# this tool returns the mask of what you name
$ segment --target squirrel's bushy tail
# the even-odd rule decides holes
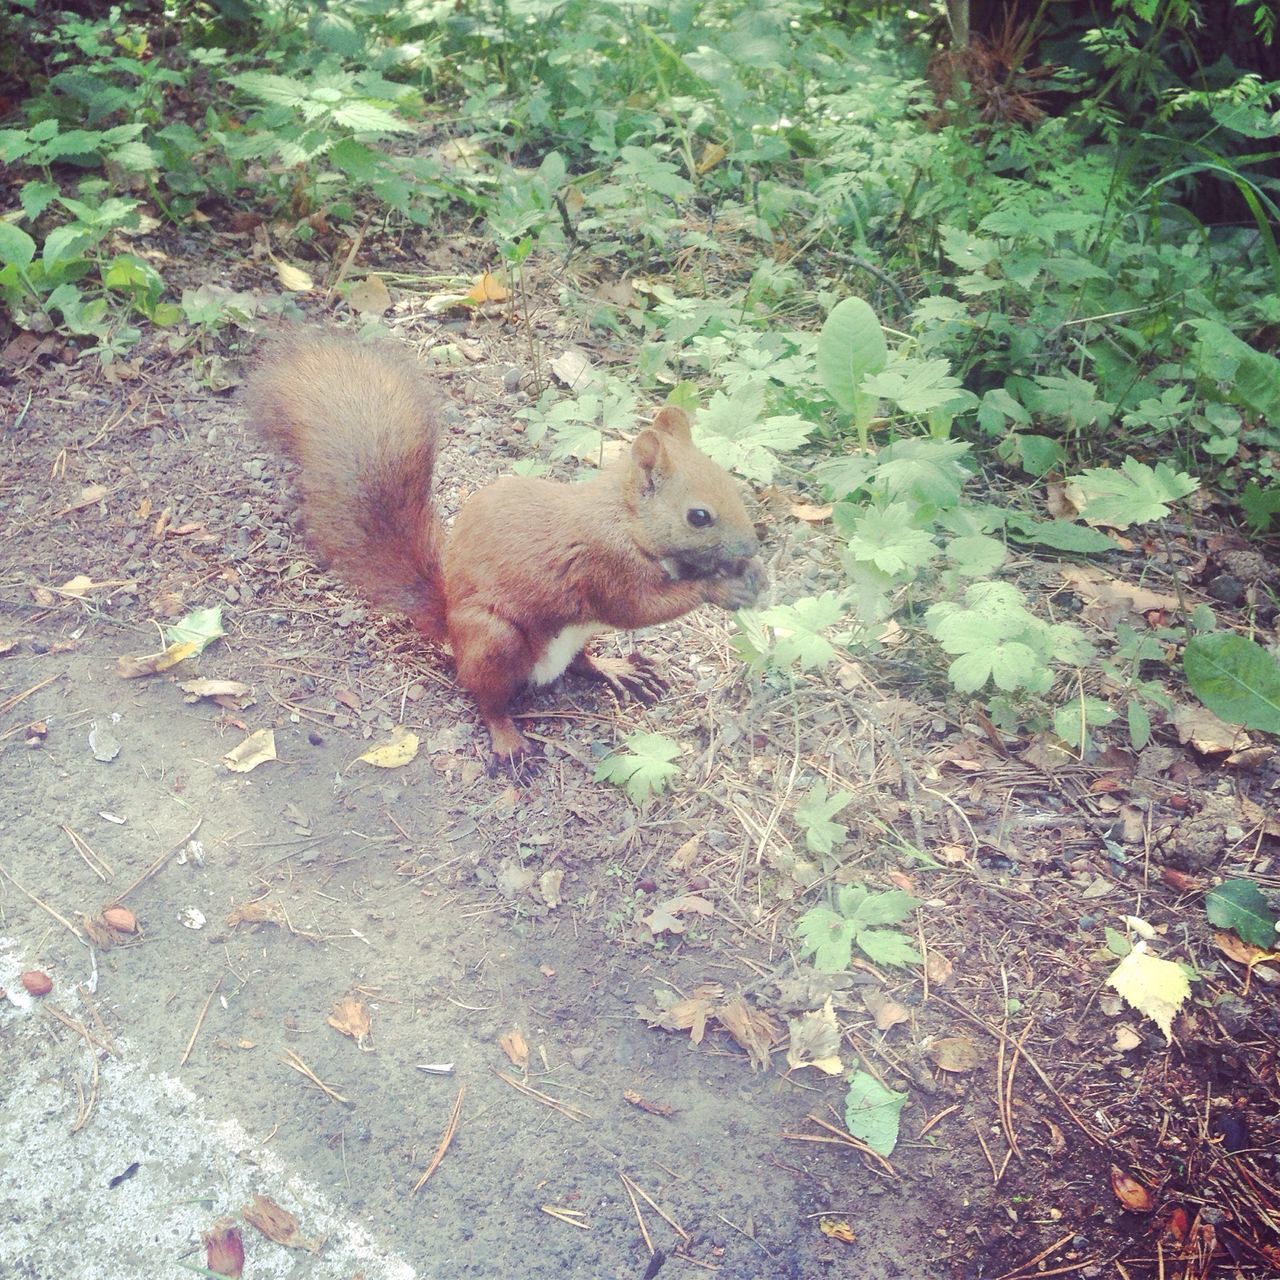
[[[329,333],[300,330],[270,338],[246,385],[244,396],[249,423],[300,464],[304,519],[309,540],[333,570],[377,605],[407,613],[421,630],[435,638],[444,638],[444,604],[441,568],[441,532],[432,507],[431,484],[439,430],[438,398],[413,359],[386,344],[368,345]]]

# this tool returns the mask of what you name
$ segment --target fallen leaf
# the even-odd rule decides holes
[[[1185,1208],[1177,1205],[1171,1212],[1163,1230],[1162,1234],[1171,1238],[1179,1244],[1185,1242],[1189,1231],[1189,1216]]]
[[[773,1046],[781,1042],[782,1033],[776,1022],[767,1014],[750,1006],[742,996],[736,995],[727,1000],[716,1012],[716,1018],[724,1028],[747,1053],[753,1069],[767,1070],[770,1064]]]
[[[242,1275],[244,1263],[244,1249],[240,1229],[231,1218],[223,1218],[215,1222],[210,1229],[202,1234],[202,1242],[206,1248],[206,1269],[217,1275],[230,1277],[234,1280]]]
[[[623,1095],[625,1100],[634,1106],[649,1113],[665,1117],[670,1117],[674,1115],[674,1110],[670,1105],[652,1102],[634,1091],[624,1090]]]
[[[38,997],[46,995],[52,991],[53,985],[52,979],[44,971],[33,970],[22,972],[19,980],[24,989],[30,994]]]
[[[570,390],[582,390],[595,381],[595,374],[589,359],[584,353],[570,347],[550,363],[550,369],[553,376]]]
[[[392,306],[392,298],[382,276],[373,273],[353,286],[347,295],[347,302],[355,310],[363,315],[380,316],[386,313]]]
[[[163,651],[149,655],[137,656],[121,656],[117,658],[117,675],[124,679],[131,679],[154,674],[164,671],[198,652],[198,647],[194,642],[172,643]]]
[[[821,1010],[804,1013],[798,1018],[788,1020],[790,1040],[787,1056],[788,1066],[793,1069],[813,1067],[831,1076],[843,1074],[845,1068],[839,1056],[841,1037],[834,1013],[832,1000],[829,996]]]
[[[1113,1043],[1113,1047],[1117,1052],[1126,1053],[1141,1045],[1142,1039],[1138,1033],[1126,1025],[1121,1025],[1116,1030]]]
[[[1127,620],[1133,615],[1142,616],[1151,611],[1175,612],[1181,607],[1177,596],[1126,583],[1101,570],[1088,566],[1073,566],[1059,571],[1060,579],[1079,596],[1083,603],[1082,614],[1087,620],[1111,625]]]
[[[286,927],[287,919],[282,907],[278,904],[267,899],[260,899],[233,907],[226,917],[225,922],[229,928],[235,928],[242,924],[273,924]]]
[[[856,1236],[848,1222],[842,1219],[829,1218],[824,1216],[819,1219],[819,1228],[822,1234],[845,1243],[851,1244],[856,1242]]]
[[[465,296],[467,300],[477,305],[481,305],[488,302],[499,302],[507,300],[510,296],[509,291],[498,277],[486,271],[478,279]]]
[[[980,1064],[980,1055],[977,1047],[973,1041],[962,1035],[935,1039],[926,1049],[926,1053],[939,1069],[953,1073],[966,1073],[975,1069]]]
[[[307,272],[286,262],[280,261],[276,263],[277,277],[282,287],[288,292],[308,292],[314,288],[314,283],[312,278]]]
[[[1179,704],[1175,708],[1172,719],[1180,742],[1184,745],[1190,745],[1202,755],[1223,755],[1248,749],[1253,743],[1242,727],[1229,725],[1205,707],[1183,705]]]
[[[673,1002],[664,1009],[652,1010],[641,1007],[638,1011],[651,1025],[672,1031],[690,1031],[692,1043],[699,1044],[704,1037],[706,1023],[724,994],[723,987],[715,982],[699,985],[689,996]]]
[[[832,504],[817,505],[800,503],[793,503],[790,507],[790,512],[793,517],[806,523],[820,523],[826,520],[831,516],[833,509]]]
[[[391,740],[371,748],[357,758],[378,768],[400,768],[412,761],[417,756],[420,740],[418,735],[399,724],[393,728]]]
[[[868,988],[862,992],[863,1003],[874,1019],[877,1030],[886,1031],[894,1026],[909,1020],[910,1014],[903,1005],[887,997],[873,988]]]
[[[676,934],[683,933],[686,926],[684,921],[679,918],[685,911],[707,916],[713,915],[713,907],[709,901],[696,895],[686,894],[668,900],[660,904],[640,921],[656,936],[664,932]]]
[[[696,164],[696,172],[701,175],[706,173],[719,164],[728,155],[728,150],[723,144],[709,142],[704,145],[701,155]]]
[[[1148,1189],[1114,1164],[1110,1167],[1110,1180],[1115,1195],[1125,1209],[1136,1213],[1151,1213],[1155,1207],[1155,1201]]]
[[[701,844],[701,835],[694,835],[684,842],[672,855],[667,862],[668,867],[677,871],[687,871],[693,863]]]
[[[277,760],[274,738],[274,731],[270,729],[261,729],[251,734],[233,749],[222,757],[222,762],[229,771],[240,773],[248,772],[267,762]]]
[[[499,1036],[499,1045],[512,1063],[522,1071],[527,1069],[529,1053],[528,1045],[519,1028],[515,1027],[511,1032]]]
[[[1172,1019],[1190,994],[1190,984],[1186,973],[1178,964],[1149,955],[1144,942],[1139,941],[1131,952],[1122,959],[1107,979],[1107,984],[1115,990],[1134,1008],[1157,1023],[1168,1041],[1172,1040]]]
[[[539,880],[539,890],[547,906],[554,909],[560,906],[562,901],[561,894],[562,884],[565,872],[561,869],[553,869],[543,873]]]
[[[926,958],[925,970],[932,986],[945,986],[951,978],[953,973],[953,964],[949,959],[936,950],[931,949]]]
[[[368,1050],[373,1047],[368,1043],[371,1037],[371,1019],[363,1004],[353,996],[347,995],[334,1002],[333,1013],[326,1018],[327,1023],[342,1034],[355,1040],[359,1048]]]
[[[296,1217],[269,1198],[259,1193],[254,1196],[253,1201],[240,1210],[242,1219],[272,1241],[285,1247],[302,1249],[314,1254],[323,1246],[324,1238],[309,1240],[301,1237]]]
[[[241,709],[248,704],[251,687],[240,681],[199,678],[179,682],[179,686],[188,696],[184,701],[195,702],[203,698],[226,699],[237,704],[236,709]]]

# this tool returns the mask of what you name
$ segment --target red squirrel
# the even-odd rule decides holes
[[[303,518],[308,538],[334,571],[378,606],[404,612],[424,635],[452,647],[458,682],[472,694],[490,733],[495,760],[514,767],[531,749],[509,714],[513,700],[525,686],[550,684],[569,668],[642,698],[655,697],[665,685],[639,654],[622,660],[592,657],[583,646],[608,630],[631,630],[675,619],[706,602],[728,610],[751,607],[767,585],[755,531],[732,477],[692,444],[689,418],[669,405],[638,433],[625,456],[583,484],[508,475],[466,500],[447,539],[434,510],[431,489],[440,426],[439,395],[412,357],[386,341],[366,344],[322,330],[301,330],[273,338],[247,381],[245,397],[249,422],[300,464]]]

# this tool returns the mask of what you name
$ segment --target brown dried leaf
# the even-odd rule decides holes
[[[277,760],[273,729],[260,729],[250,735],[222,757],[222,764],[230,771],[240,773],[248,772],[265,763]]]
[[[767,1070],[770,1064],[773,1047],[782,1041],[781,1027],[767,1014],[751,1007],[741,995],[735,995],[724,1002],[715,1015],[722,1026],[748,1054],[753,1069]]]
[[[710,902],[698,895],[686,894],[668,900],[656,906],[654,910],[643,918],[641,922],[655,935],[665,932],[676,934],[682,933],[686,926],[684,921],[679,918],[685,911],[707,916],[713,915],[713,908]]]
[[[652,1102],[634,1091],[624,1090],[623,1095],[625,1100],[634,1106],[649,1113],[669,1118],[675,1114],[674,1109],[670,1105]]]
[[[481,305],[488,302],[501,302],[507,300],[510,294],[504,283],[496,276],[486,271],[478,279],[465,296],[468,301],[477,305]]]
[[[528,1068],[529,1048],[519,1028],[517,1027],[499,1037],[499,1045],[512,1063],[522,1071]]]
[[[839,1241],[850,1244],[855,1243],[857,1237],[847,1220],[830,1218],[824,1216],[819,1219],[819,1228],[822,1234]]]
[[[864,1005],[874,1018],[877,1029],[885,1032],[894,1026],[907,1021],[910,1015],[907,1009],[899,1003],[887,997],[872,987],[863,991],[862,997]]]
[[[1175,612],[1180,608],[1177,596],[1158,592],[1126,583],[1101,570],[1088,566],[1073,566],[1059,571],[1061,580],[1082,599],[1083,605],[1082,614],[1087,620],[1111,625],[1153,611]]]
[[[370,1048],[368,1041],[371,1035],[371,1017],[361,1002],[353,996],[347,995],[334,1002],[333,1012],[326,1020],[329,1025],[341,1033],[355,1040],[358,1046],[363,1049]]]
[[[1113,1163],[1110,1170],[1111,1185],[1117,1198],[1125,1209],[1139,1213],[1151,1213],[1155,1207],[1155,1201],[1148,1189]]]
[[[309,1240],[301,1236],[296,1217],[268,1197],[259,1193],[254,1196],[253,1201],[240,1210],[242,1219],[272,1241],[285,1247],[301,1249],[317,1254],[324,1243],[323,1237]]]
[[[278,904],[267,899],[260,899],[233,907],[226,917],[225,922],[228,927],[235,928],[242,924],[273,924],[285,927],[287,920],[283,908]]]
[[[1219,755],[1246,750],[1252,745],[1251,740],[1242,727],[1229,725],[1205,707],[1178,705],[1174,710],[1173,721],[1180,742],[1205,755]]]
[[[237,1280],[242,1274],[244,1263],[243,1241],[239,1227],[229,1218],[223,1218],[216,1221],[207,1232],[202,1233],[202,1241],[206,1248],[206,1267],[210,1272]]]
[[[926,959],[925,970],[930,982],[934,986],[945,986],[953,975],[953,964],[948,958],[936,950],[931,949]]]
[[[926,1053],[939,1069],[954,1073],[966,1073],[975,1069],[980,1063],[980,1055],[976,1044],[966,1036],[953,1036],[936,1039],[926,1048]]]
[[[831,516],[833,509],[833,504],[823,504],[819,505],[800,503],[793,503],[790,507],[790,513],[796,519],[808,523],[820,523],[826,520]]]
[[[828,998],[822,1009],[804,1013],[798,1018],[788,1020],[790,1039],[787,1055],[788,1067],[798,1069],[811,1066],[829,1075],[842,1075],[845,1069],[840,1057],[841,1037],[834,1013],[832,999]]]
[[[193,641],[171,643],[164,651],[148,655],[138,656],[121,656],[117,658],[117,674],[123,679],[132,679],[165,671],[195,653],[198,647],[197,643]]]

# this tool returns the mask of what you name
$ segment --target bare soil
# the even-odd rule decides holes
[[[728,648],[729,620],[700,613],[640,640],[664,664],[672,695],[645,709],[571,682],[528,701],[524,723],[548,755],[523,784],[485,774],[485,737],[439,654],[312,565],[294,517],[288,469],[243,433],[233,394],[208,389],[209,363],[150,339],[106,375],[91,356],[11,361],[0,390],[0,788],[0,1061],[0,1275],[124,1280],[206,1265],[200,1235],[262,1193],[293,1214],[316,1253],[287,1248],[242,1222],[247,1277],[762,1277],[1260,1276],[1277,1273],[1276,991],[1214,948],[1200,894],[1224,868],[1274,883],[1276,773],[1265,756],[1231,771],[1183,747],[1168,728],[1141,758],[1116,750],[1083,762],[1026,758],[949,714],[938,668],[904,652],[788,685],[750,675]],[[528,452],[515,419],[525,338],[499,316],[447,322],[399,315],[395,327],[430,360],[445,343],[478,357],[441,373],[451,431],[440,465],[442,512]],[[794,960],[793,921],[820,897],[811,879],[914,889],[926,968],[818,978]],[[844,1081],[786,1063],[786,1022],[832,997],[845,1058],[909,1094],[899,1147],[886,1163],[839,1141]],[[1103,929],[1128,913],[1152,923],[1167,954],[1196,963],[1201,980],[1171,1044],[1107,990]],[[715,1023],[698,1043],[639,1014],[712,982],[773,1022],[781,1036],[763,1070]],[[641,815],[593,767],[629,730],[667,732],[685,747],[676,789]],[[776,497],[763,511],[777,599],[830,585],[830,546],[801,532]],[[157,624],[221,602],[227,637],[167,673],[124,680],[116,659],[163,648]],[[816,874],[790,813],[816,779],[854,791],[839,861]],[[400,724],[421,735],[417,759],[395,770],[357,760]],[[221,759],[253,730],[273,728],[278,760],[235,774]],[[122,898],[141,932],[95,945],[83,918]],[[713,909],[657,936],[644,921],[657,904],[690,893]],[[224,707],[181,690],[195,676],[245,681],[253,701]],[[369,1014],[372,1034],[360,1045],[327,1021],[348,996]],[[1127,1211],[1111,1186],[1113,1164],[1151,1191],[1154,1213]],[[49,974],[53,992],[30,999],[18,979],[28,969]],[[550,308],[535,331],[548,353],[564,340]],[[456,1108],[457,1127],[433,1175],[417,1190]],[[1233,1153],[1219,1136],[1224,1115],[1245,1127]],[[1049,582],[1048,567],[1027,563],[1026,583]],[[885,999],[901,1016],[879,1030]]]

